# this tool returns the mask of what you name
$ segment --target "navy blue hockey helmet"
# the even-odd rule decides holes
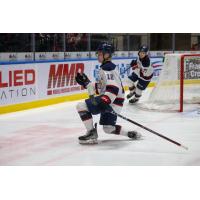
[[[112,46],[113,45],[106,42],[104,42],[100,44],[97,49],[97,53],[98,51],[102,51],[104,55],[106,53],[110,54],[111,57],[114,52],[114,47]]]
[[[142,52],[143,52],[147,54],[149,50],[147,46],[146,45],[142,45],[139,49],[139,52],[137,53]]]

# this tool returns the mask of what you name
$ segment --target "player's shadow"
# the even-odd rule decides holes
[[[127,147],[127,145],[129,145],[139,141],[140,140],[124,139],[106,139],[102,140],[99,140],[98,145],[98,146],[103,148],[104,149],[111,149],[109,150],[117,149],[125,147]]]

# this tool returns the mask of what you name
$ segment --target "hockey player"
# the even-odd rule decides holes
[[[100,114],[100,125],[103,125],[103,129],[105,133],[128,136],[129,138],[136,139],[140,138],[140,134],[135,131],[128,131],[123,128],[119,125],[116,125],[117,117],[112,111],[119,113],[123,107],[124,99],[124,90],[121,82],[120,77],[115,64],[111,62],[111,58],[114,51],[113,46],[107,43],[103,43],[98,46],[97,52],[98,60],[101,64],[99,72],[99,80],[95,83],[95,87],[93,86],[91,82],[88,78],[84,73],[77,73],[76,79],[77,83],[81,85],[88,90],[90,97],[83,102],[78,103],[76,107],[81,119],[83,122],[88,132],[84,135],[79,137],[79,144],[97,143],[98,134],[97,133],[97,126],[93,124],[93,119],[92,115]],[[95,96],[94,88],[97,89],[96,90],[96,94],[100,96]]]
[[[128,103],[132,104],[136,103],[142,95],[142,91],[143,91],[146,89],[150,82],[152,77],[153,77],[153,68],[150,63],[150,60],[148,56],[148,47],[144,45],[140,47],[138,54],[138,59],[134,60],[132,60],[131,64],[130,64],[133,70],[132,74],[128,77],[128,84],[130,92],[127,96],[127,99],[134,97],[128,101],[130,102]]]

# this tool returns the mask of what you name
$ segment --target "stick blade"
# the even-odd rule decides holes
[[[180,146],[186,150],[190,149],[189,148],[183,145]]]

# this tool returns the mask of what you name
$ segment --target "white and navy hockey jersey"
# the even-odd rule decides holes
[[[106,95],[110,99],[111,103],[112,104],[110,104],[114,111],[119,113],[120,112],[124,102],[124,90],[120,77],[119,72],[116,67],[116,65],[109,61],[104,64],[103,63],[100,67],[99,74],[99,78],[97,82],[95,84],[96,94],[102,95]]]
[[[148,56],[146,56],[142,59],[137,59],[137,62],[138,68],[134,69],[133,72],[138,75],[139,78],[145,81],[150,81],[153,76],[153,72],[154,70],[150,62],[150,60]]]

